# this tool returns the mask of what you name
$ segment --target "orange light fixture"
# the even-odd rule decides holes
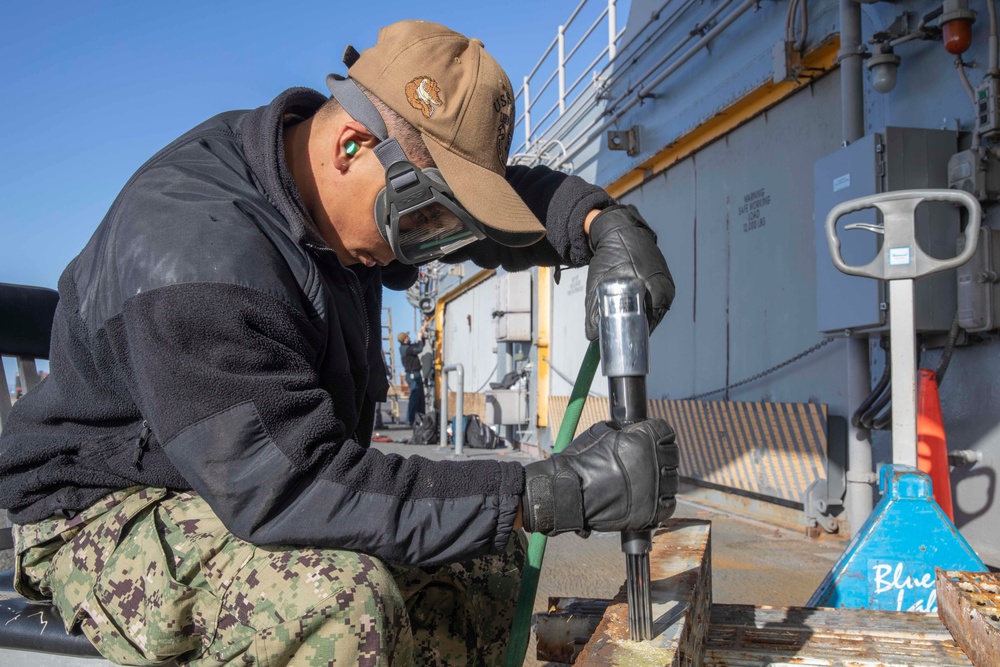
[[[946,50],[953,55],[960,55],[967,51],[971,44],[972,38],[972,25],[976,18],[976,12],[968,8],[968,0],[945,0],[943,7],[943,11],[939,21],[942,31],[943,40]]]

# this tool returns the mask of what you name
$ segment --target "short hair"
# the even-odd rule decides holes
[[[409,336],[408,332],[402,332],[398,334],[397,338],[398,342],[403,343]]]
[[[396,138],[411,162],[421,168],[434,166],[434,161],[417,129],[360,83],[355,82],[360,90],[369,98],[383,118],[390,136]],[[332,95],[320,109],[321,112],[330,113],[342,107]]]

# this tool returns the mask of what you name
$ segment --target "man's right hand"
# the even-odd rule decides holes
[[[571,531],[598,531],[617,532],[653,528],[673,514],[678,483],[679,452],[673,430],[665,420],[649,419],[616,431],[606,423],[597,424],[574,440],[562,453],[525,466],[526,486],[521,503],[525,530],[551,535]]]

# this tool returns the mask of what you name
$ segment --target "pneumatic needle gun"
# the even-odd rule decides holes
[[[600,315],[599,334],[600,338],[602,371],[608,380],[611,424],[616,429],[645,420],[647,416],[646,376],[649,371],[649,329],[644,307],[645,287],[640,280],[631,279],[610,281],[597,286]],[[626,581],[630,638],[635,641],[644,641],[652,638],[652,610],[649,554],[652,540],[652,530],[625,531],[621,535],[622,549],[626,556]]]

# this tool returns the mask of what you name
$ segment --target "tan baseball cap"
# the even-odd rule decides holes
[[[363,51],[353,63],[349,62],[348,76],[365,87],[418,130],[438,168],[464,208],[487,227],[486,234],[507,245],[527,245],[541,238],[546,230],[504,178],[515,123],[514,94],[508,77],[480,40],[468,38],[444,26],[430,22],[406,20],[381,28],[376,45]]]

